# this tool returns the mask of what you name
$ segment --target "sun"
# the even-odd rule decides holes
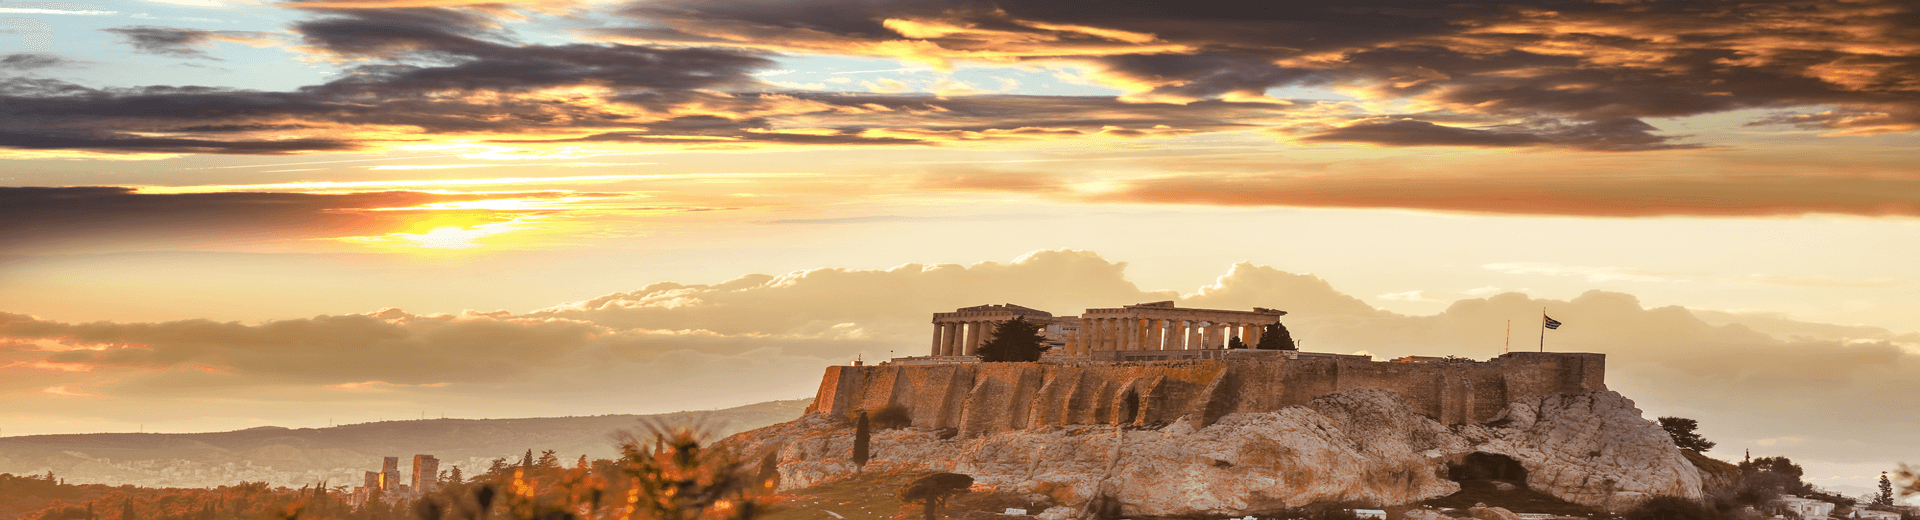
[[[486,229],[447,226],[434,229],[426,233],[418,234],[396,233],[394,237],[409,241],[418,246],[437,249],[468,249],[481,246],[475,239],[497,233]]]

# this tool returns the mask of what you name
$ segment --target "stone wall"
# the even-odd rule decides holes
[[[829,366],[810,412],[836,414],[897,404],[909,408],[915,427],[957,428],[964,437],[1043,426],[1079,424],[1138,425],[1165,424],[1184,418],[1201,428],[1230,413],[1275,411],[1339,392],[1360,389],[1379,389],[1398,393],[1414,411],[1448,425],[1488,422],[1496,419],[1509,403],[1557,393],[1572,395],[1604,390],[1604,354],[1517,352],[1484,362],[1392,363],[1349,358],[1231,359],[1129,363],[986,363],[907,366]]]

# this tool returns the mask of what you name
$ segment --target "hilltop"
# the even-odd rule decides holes
[[[616,431],[642,429],[649,423],[700,425],[719,437],[799,418],[812,399],[767,402],[720,410],[644,415],[618,415],[500,419],[434,419],[373,422],[322,428],[255,427],[238,431],[183,434],[117,433],[21,436],[0,438],[0,473],[44,474],[50,471],[70,483],[129,484],[146,487],[209,487],[247,481],[297,487],[325,480],[331,485],[357,485],[364,471],[379,469],[381,457],[430,454],[440,458],[442,471],[458,465],[467,474],[485,470],[491,459],[505,457],[515,461],[528,450],[553,450],[566,461],[585,455],[591,459],[614,457],[616,451],[610,436]]]

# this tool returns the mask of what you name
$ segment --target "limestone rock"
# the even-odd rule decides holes
[[[1448,518],[1437,511],[1429,509],[1412,509],[1403,513],[1402,520],[1444,520]]]
[[[1000,489],[1047,494],[1074,513],[1098,495],[1118,499],[1122,515],[1239,515],[1334,501],[1384,505],[1403,504],[1454,493],[1459,484],[1447,479],[1448,465],[1476,452],[1506,455],[1526,470],[1528,487],[1574,502],[1620,510],[1657,494],[1699,499],[1700,478],[1661,428],[1642,418],[1632,402],[1611,391],[1549,396],[1509,406],[1497,423],[1448,427],[1411,410],[1397,392],[1353,389],[1273,412],[1227,414],[1203,428],[1181,420],[1157,429],[1095,425],[1040,426],[979,436],[942,438],[938,429],[914,428],[873,432],[870,467],[895,467],[958,472]],[[776,452],[783,489],[803,487],[855,471],[849,459],[854,431],[842,421],[819,414],[728,438],[724,444],[751,460]]]
[[[1055,506],[1042,511],[1035,516],[1036,520],[1076,520],[1080,518],[1079,512],[1074,508],[1063,506]]]
[[[1496,507],[1473,507],[1468,510],[1469,515],[1473,518],[1480,520],[1521,520],[1519,516],[1504,508]]]

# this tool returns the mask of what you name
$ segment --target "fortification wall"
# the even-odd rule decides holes
[[[1509,402],[1557,393],[1576,394],[1604,390],[1604,354],[1576,353],[1512,353],[1484,362],[1394,363],[1347,359],[1272,358],[1081,364],[989,363],[902,366],[829,366],[810,412],[838,414],[896,404],[909,408],[915,427],[957,428],[963,437],[1049,425],[1088,424],[1144,425],[1186,419],[1202,427],[1229,413],[1274,411],[1338,392],[1359,389],[1381,389],[1399,393],[1415,410],[1447,425],[1486,422],[1495,419]]]

